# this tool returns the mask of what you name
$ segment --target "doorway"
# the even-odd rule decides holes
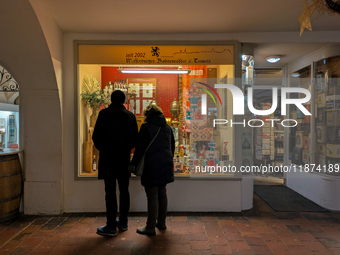
[[[268,116],[258,116],[257,119],[269,118],[269,121],[267,120],[262,128],[256,128],[254,131],[254,147],[255,145],[254,165],[259,166],[265,166],[268,168],[262,168],[262,171],[259,171],[254,174],[254,185],[284,185],[284,174],[280,171],[274,171],[284,164],[284,129],[279,121],[270,121],[271,118],[276,120],[281,119],[280,89],[283,85],[283,68],[255,68],[254,75],[254,85],[253,104],[256,109],[261,110],[271,109],[273,101],[273,89],[274,87],[278,88],[278,98],[277,107],[274,113]]]

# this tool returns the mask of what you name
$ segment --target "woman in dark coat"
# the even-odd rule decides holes
[[[138,165],[146,149],[152,140],[156,135],[159,129],[161,130],[147,151],[145,156],[143,173],[141,177],[141,184],[145,187],[148,203],[148,216],[146,226],[137,229],[137,233],[148,235],[155,235],[155,227],[165,231],[166,227],[167,199],[166,189],[166,185],[174,181],[173,159],[175,146],[174,136],[171,127],[167,124],[161,109],[156,105],[152,104],[147,107],[144,112],[145,120],[141,127],[138,137],[133,160],[132,158],[130,169]]]

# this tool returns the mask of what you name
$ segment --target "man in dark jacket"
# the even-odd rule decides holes
[[[143,173],[141,177],[141,183],[145,188],[148,201],[148,216],[146,226],[137,229],[137,233],[147,235],[155,235],[155,227],[156,227],[162,230],[166,229],[167,200],[166,185],[174,181],[174,170],[173,160],[175,145],[173,133],[171,127],[167,124],[161,109],[155,105],[149,105],[144,112],[146,119],[142,125],[139,133],[134,156],[131,162],[129,169],[133,169],[133,167],[138,165],[146,149],[159,130],[160,131],[155,139],[146,152],[144,160],[144,164]]]
[[[126,231],[128,227],[128,213],[130,205],[129,184],[130,173],[127,171],[130,160],[130,154],[135,145],[138,133],[137,123],[134,114],[124,108],[125,95],[121,90],[115,90],[111,96],[111,105],[106,109],[100,111],[94,130],[92,138],[95,146],[99,151],[98,174],[98,179],[104,179],[105,189],[105,195],[107,219],[107,225],[97,228],[97,233],[101,235],[115,236],[117,233],[116,227]],[[120,197],[120,203],[119,207],[120,215],[116,222],[117,207],[116,188],[116,180],[118,181]]]

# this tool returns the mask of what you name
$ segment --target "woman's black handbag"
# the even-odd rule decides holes
[[[155,136],[146,149],[145,152],[142,157],[139,163],[135,168],[134,174],[137,176],[141,176],[143,174],[144,162],[146,153],[148,149],[151,145],[159,133],[161,128],[160,126],[159,129]]]

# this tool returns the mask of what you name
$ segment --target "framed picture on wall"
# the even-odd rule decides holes
[[[130,83],[129,85],[131,93],[132,93],[136,94],[136,98],[139,98],[140,97],[139,84],[140,83]]]
[[[129,86],[131,93],[136,93],[136,98],[140,99],[136,101],[136,115],[138,116],[142,116],[143,112],[143,111],[150,103],[153,99],[157,100],[156,95],[156,78],[127,78],[125,83]]]
[[[143,83],[142,86],[143,90],[142,88],[143,94],[143,98],[153,98],[153,95],[154,87],[152,83]]]
[[[140,113],[140,100],[136,100],[136,114],[139,115]]]

